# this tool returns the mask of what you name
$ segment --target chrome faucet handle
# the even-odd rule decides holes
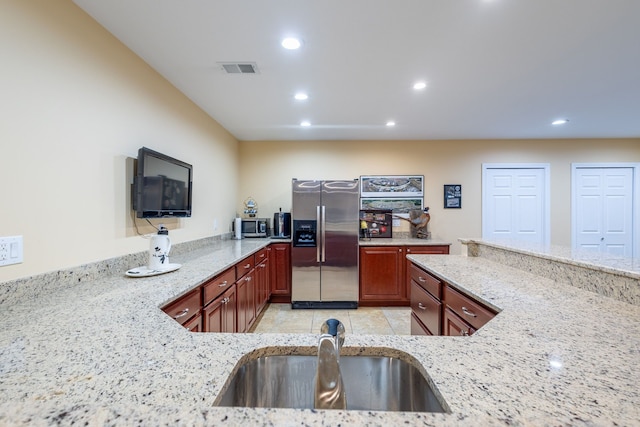
[[[338,350],[342,347],[345,337],[345,328],[342,322],[336,319],[331,318],[327,320],[322,324],[321,329],[321,334],[328,334],[334,337]]]

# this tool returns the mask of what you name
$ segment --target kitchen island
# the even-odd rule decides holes
[[[481,257],[426,255],[409,255],[411,261],[500,312],[496,317],[470,337],[347,335],[342,354],[408,354],[417,360],[451,412],[443,414],[352,411],[232,408],[212,406],[239,361],[267,354],[314,354],[318,336],[311,334],[235,334],[189,333],[159,308],[269,243],[269,241],[220,241],[171,257],[183,267],[172,273],[146,278],[128,278],[121,272],[95,274],[74,272],[51,275],[36,286],[37,279],[1,284],[3,326],[0,335],[0,425],[40,425],[86,423],[96,425],[367,425],[636,425],[640,424],[640,374],[636,368],[640,357],[640,307]]]

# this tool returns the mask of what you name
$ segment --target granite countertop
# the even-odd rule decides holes
[[[437,239],[422,239],[407,237],[395,237],[391,238],[383,238],[359,239],[359,246],[442,246],[450,246],[452,243]]]
[[[480,258],[434,255],[414,255],[409,258],[499,310],[499,314],[471,337],[442,337],[347,335],[342,353],[391,354],[404,351],[418,360],[452,412],[446,414],[234,408],[218,408],[211,405],[240,359],[265,354],[314,353],[318,336],[311,334],[220,334],[187,332],[158,308],[271,241],[231,241],[171,258],[184,266],[175,272],[150,278],[130,278],[118,274],[49,291],[44,283],[40,293],[30,288],[23,297],[6,300],[1,307],[4,317],[0,340],[0,425],[99,424],[190,425],[401,425],[634,425],[640,420],[639,373],[636,368],[640,355],[640,308]]]
[[[475,243],[500,249],[505,249],[511,252],[516,252],[541,258],[556,262],[560,262],[573,265],[625,276],[640,280],[640,258],[634,258],[617,256],[609,253],[574,249],[558,245],[543,245],[507,240],[465,239],[459,239],[461,243],[467,245]]]

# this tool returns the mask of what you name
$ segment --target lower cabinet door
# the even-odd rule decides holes
[[[467,336],[473,334],[476,330],[458,316],[451,310],[447,307],[444,311],[443,320],[444,325],[443,326],[443,335],[448,336]]]
[[[204,308],[203,312],[204,316],[204,328],[203,328],[205,332],[222,332],[223,324],[222,316],[223,310],[223,297],[221,296],[214,300],[208,305]]]

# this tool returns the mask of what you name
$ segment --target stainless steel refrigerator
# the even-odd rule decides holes
[[[357,179],[348,181],[315,181],[294,179],[292,183],[292,308],[356,308],[359,294],[358,265],[359,182]]]

